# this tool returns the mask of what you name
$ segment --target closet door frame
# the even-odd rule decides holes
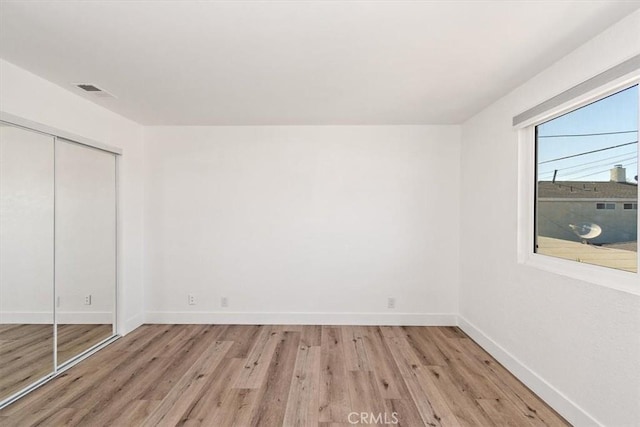
[[[53,340],[53,371],[24,389],[0,401],[0,409],[5,407],[61,374],[70,368],[121,337],[120,333],[122,326],[122,305],[121,297],[122,293],[121,284],[121,231],[120,222],[121,218],[120,205],[120,158],[123,152],[120,148],[111,146],[46,125],[16,116],[12,114],[0,111],[0,122],[19,128],[47,135],[53,137],[53,145],[54,153],[59,139],[66,143],[74,143],[93,149],[97,149],[114,155],[115,169],[115,229],[116,233],[115,240],[115,261],[114,308],[113,315],[112,332],[111,336],[101,341],[58,366],[57,353],[57,299],[55,281],[55,253],[54,257],[53,298],[52,305],[54,309],[53,324],[54,333]],[[55,187],[55,158],[54,154],[54,189]],[[56,202],[56,196],[54,191],[54,207]],[[55,231],[54,233],[54,248],[55,246]],[[55,213],[53,221],[55,227]]]

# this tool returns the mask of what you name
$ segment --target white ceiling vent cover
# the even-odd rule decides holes
[[[93,97],[106,98],[116,98],[114,95],[95,85],[90,83],[74,83],[74,86],[80,89]]]

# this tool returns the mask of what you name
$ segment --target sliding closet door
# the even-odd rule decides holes
[[[53,137],[0,123],[0,402],[53,372],[54,368],[53,283],[54,269],[54,146]]]
[[[55,254],[57,340],[57,363],[60,365],[114,334],[116,283],[116,162],[114,154],[59,139],[56,142],[56,157]]]

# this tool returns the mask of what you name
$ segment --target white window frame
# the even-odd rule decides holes
[[[554,257],[534,252],[535,236],[535,175],[535,146],[535,126],[577,109],[636,84],[640,85],[640,68],[608,82],[523,121],[514,126],[518,135],[518,264],[555,273],[567,277],[630,293],[636,295],[640,295],[640,273],[636,273]],[[640,161],[640,142],[636,153]],[[640,230],[640,214],[638,214],[638,225]],[[637,261],[640,270],[640,255]]]

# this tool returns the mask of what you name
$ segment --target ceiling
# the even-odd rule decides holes
[[[640,2],[590,1],[265,1],[208,2],[204,1],[1,1],[0,6],[0,57],[87,98],[113,111],[145,125],[199,125],[454,124],[463,121],[639,7]],[[116,99],[92,97],[71,86],[75,83],[92,83],[114,94]]]

